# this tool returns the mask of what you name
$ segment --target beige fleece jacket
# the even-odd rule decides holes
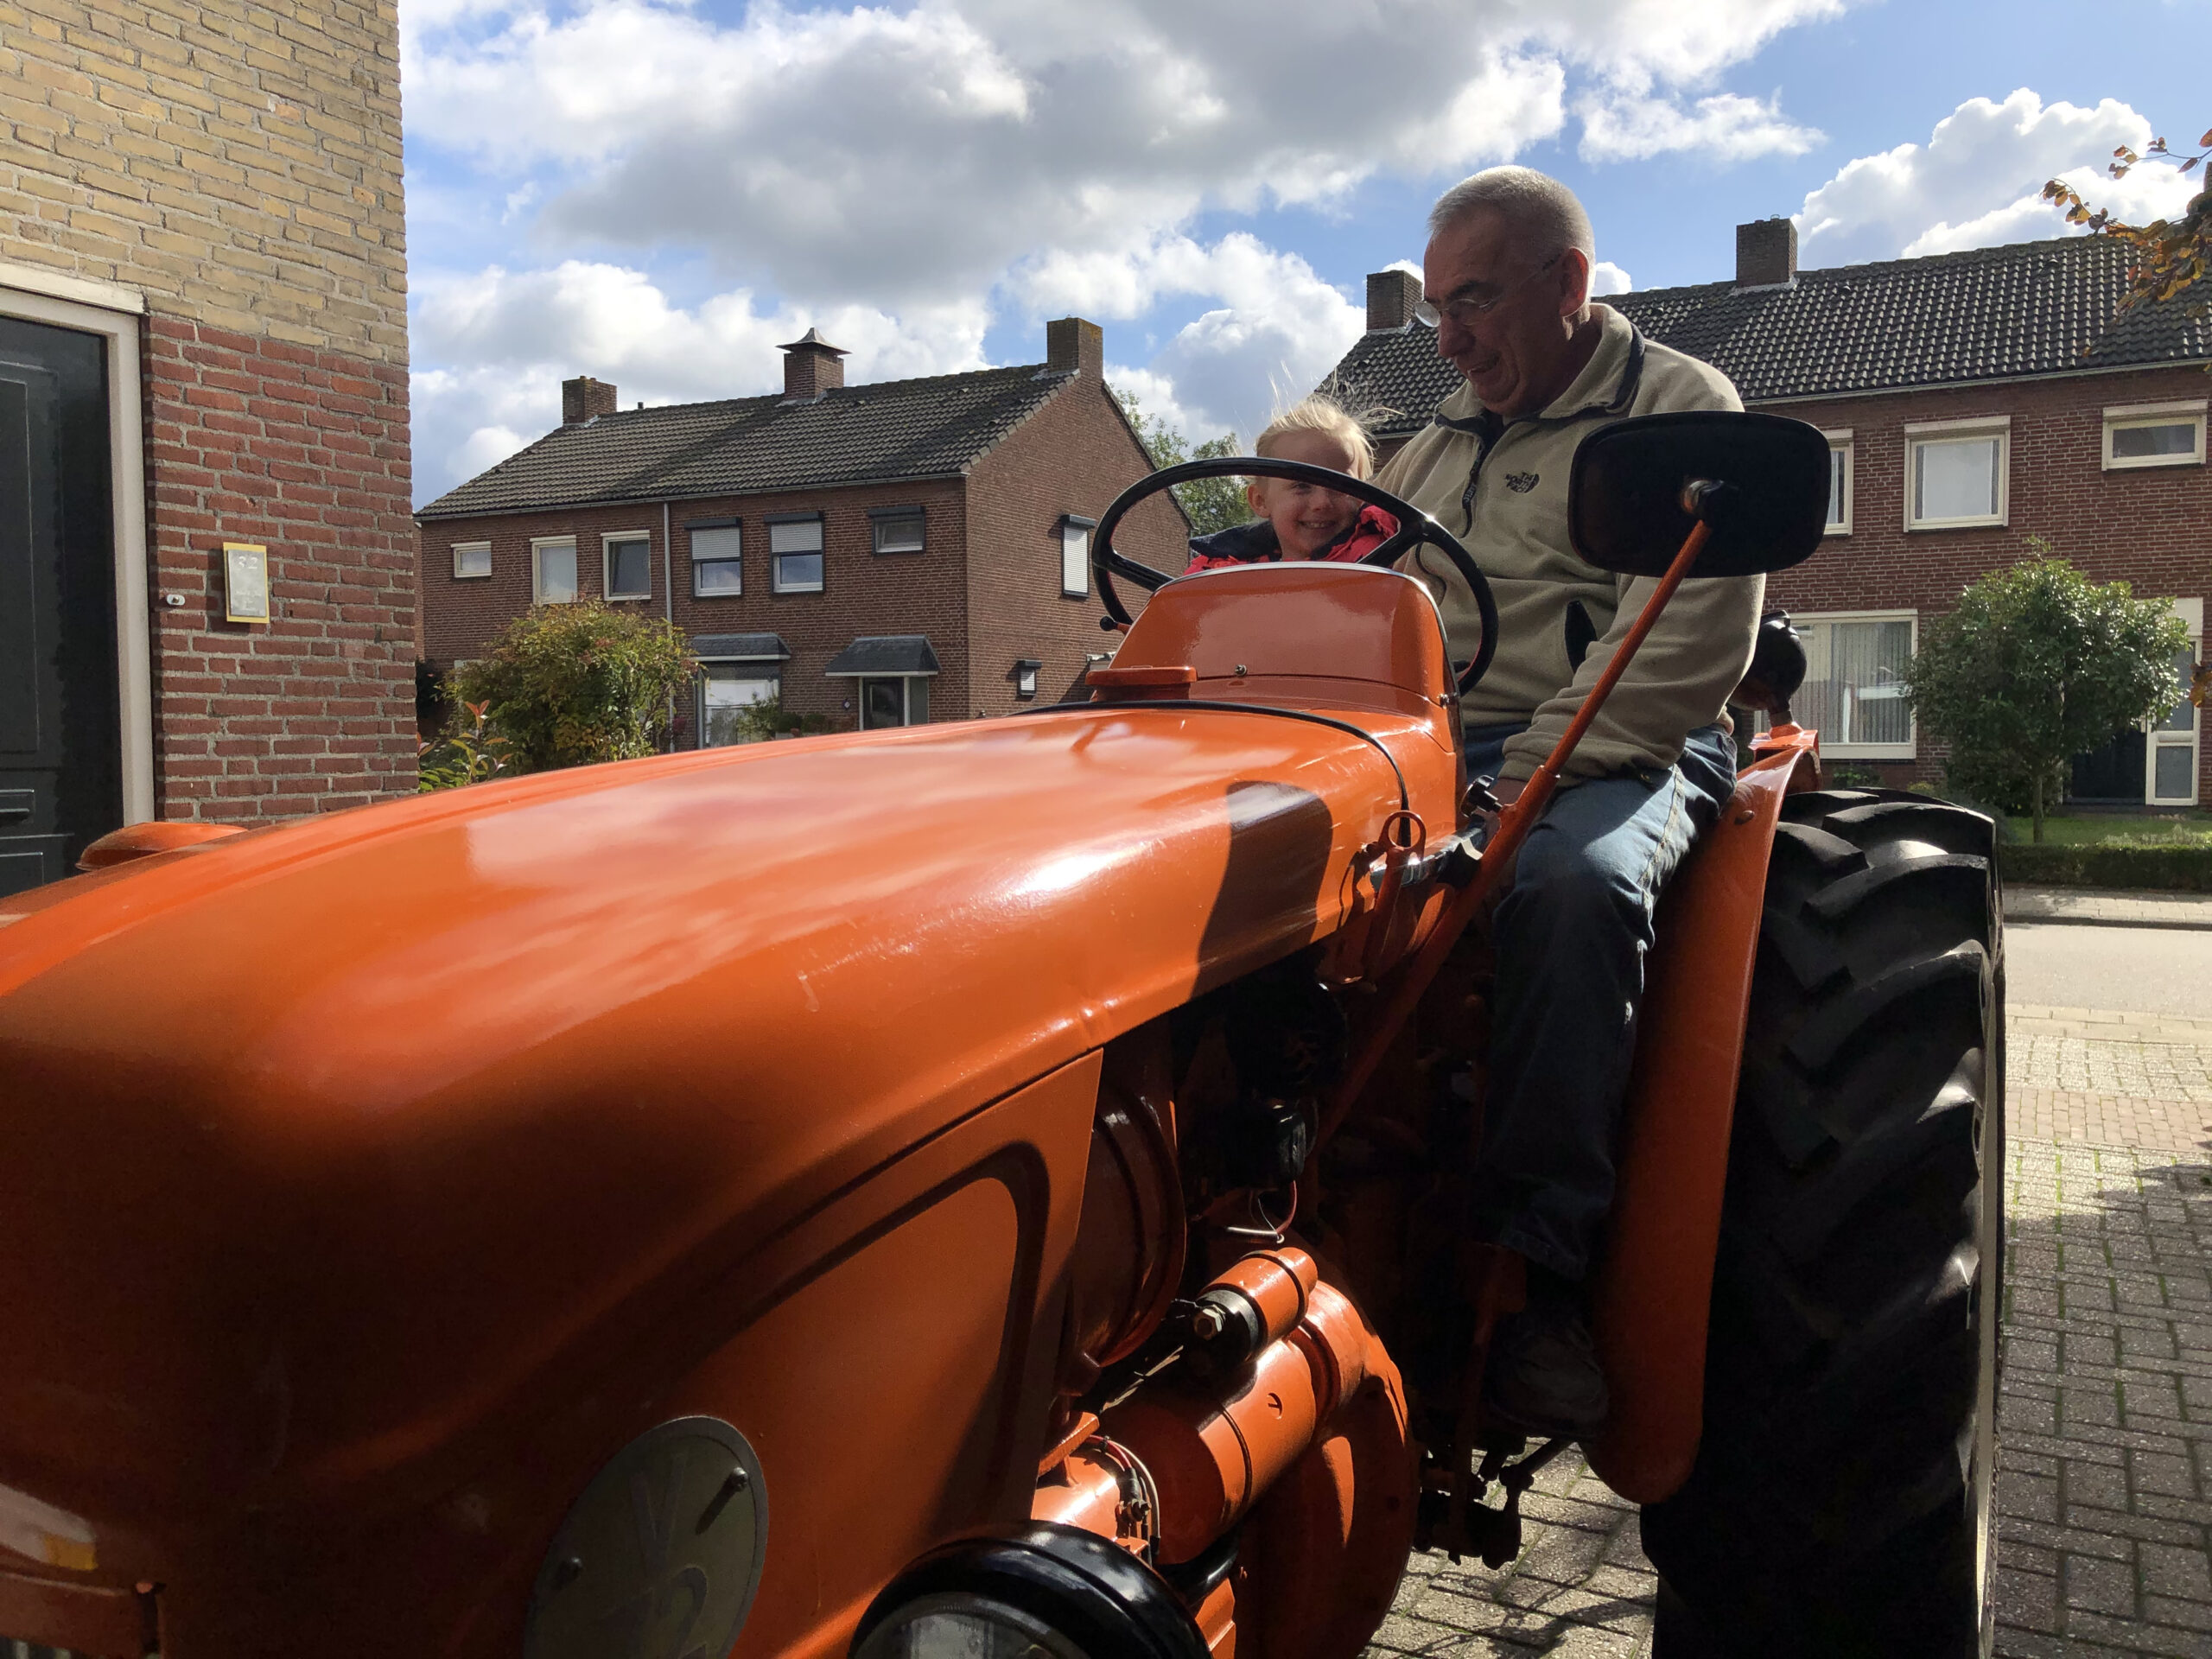
[[[1489,672],[1462,704],[1467,727],[1529,723],[1506,747],[1502,778],[1525,780],[1549,752],[1656,584],[1652,579],[1618,577],[1586,563],[1573,552],[1567,532],[1567,488],[1573,456],[1580,439],[1604,424],[1634,414],[1742,407],[1732,382],[1711,365],[1644,339],[1620,312],[1593,303],[1604,331],[1592,359],[1567,391],[1538,415],[1500,423],[1463,383],[1433,418],[1382,470],[1377,483],[1427,512],[1463,542],[1493,587],[1501,638]],[[1724,702],[1750,664],[1764,578],[1691,578],[1685,582],[1567,766],[1563,781],[1671,766],[1690,731],[1723,718]],[[1480,637],[1476,609],[1465,583],[1435,550],[1423,547],[1402,563],[1437,587],[1455,659],[1471,658]],[[1570,657],[1570,628],[1589,645],[1578,669]]]

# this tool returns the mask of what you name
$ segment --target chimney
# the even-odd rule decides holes
[[[1081,318],[1069,317],[1046,322],[1047,371],[1069,372],[1103,378],[1103,331],[1099,326]]]
[[[1736,226],[1736,287],[1739,289],[1784,286],[1795,282],[1797,266],[1797,237],[1794,222],[1786,217],[1759,220]]]
[[[1402,270],[1392,270],[1370,274],[1367,278],[1367,333],[1403,329],[1414,321],[1414,308],[1421,297],[1422,282],[1419,275]]]
[[[616,413],[618,404],[616,385],[598,381],[588,376],[581,376],[563,382],[563,422],[564,425],[582,424],[591,419]]]
[[[844,385],[844,374],[842,359],[848,353],[827,342],[816,328],[810,327],[804,337],[779,347],[785,354],[785,395],[787,399],[810,400]]]

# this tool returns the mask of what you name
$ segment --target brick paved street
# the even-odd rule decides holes
[[[2009,1659],[2112,1659],[2152,1655],[2212,1656],[2212,1021],[2024,1005],[2013,1008],[2008,1027],[2009,1158],[2005,1382],[2000,1416],[1999,1653]],[[1533,1521],[1522,1559],[1501,1573],[1417,1556],[1370,1653],[1473,1659],[1647,1653],[1654,1578],[1638,1547],[1636,1515],[1574,1460],[1561,1459],[1524,1504]]]

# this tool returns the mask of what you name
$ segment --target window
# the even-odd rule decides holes
[[[1093,519],[1071,514],[1063,516],[1060,527],[1062,594],[1068,597],[1087,597],[1090,591],[1090,535],[1096,524]]]
[[[924,724],[929,721],[929,680],[923,676],[863,677],[857,681],[861,728],[870,729]]]
[[[492,559],[491,544],[487,542],[454,544],[451,547],[453,575],[455,579],[474,579],[489,577],[492,573]]]
[[[2169,601],[2191,632],[2190,647],[2175,657],[2177,706],[2149,729],[2145,799],[2152,804],[2194,805],[2198,798],[2200,710],[2189,701],[2188,694],[2202,633],[2202,599],[2188,599]]]
[[[772,565],[772,587],[778,593],[818,592],[823,589],[823,522],[819,515],[772,517],[767,520]]]
[[[1017,700],[1033,701],[1038,694],[1039,675],[1043,663],[1037,659],[1017,659],[1014,670],[1013,676]]]
[[[603,537],[603,592],[609,601],[650,599],[652,590],[651,576],[652,550],[650,537],[645,532],[632,532]]]
[[[925,515],[919,506],[871,510],[874,553],[878,555],[918,553],[925,550]]]
[[[574,537],[534,538],[531,543],[533,570],[533,603],[571,603],[579,597],[576,544]]]
[[[1826,533],[1832,535],[1850,535],[1852,526],[1853,454],[1853,433],[1849,429],[1825,433],[1829,441],[1830,477]]]
[[[2206,458],[2206,399],[2191,402],[2115,407],[2105,410],[2103,467],[2107,470],[2129,469],[2202,464]]]
[[[1821,731],[1822,753],[1840,759],[1913,759],[1916,729],[1904,691],[1916,640],[1916,613],[1904,612],[1871,614],[1801,616],[1793,620],[1803,637],[1808,661],[1806,679],[1792,704],[1798,722]]]
[[[742,594],[741,528],[735,520],[695,523],[688,526],[695,598],[734,597]]]
[[[1908,474],[1906,526],[1907,530],[1999,525],[2006,522],[2009,447],[2009,419],[1907,424]]]
[[[758,734],[740,723],[741,711],[753,705],[780,697],[780,674],[778,670],[757,663],[710,662],[702,663],[699,695],[699,726],[701,747],[719,747],[753,741]]]

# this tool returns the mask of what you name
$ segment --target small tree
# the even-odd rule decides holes
[[[454,677],[462,703],[485,705],[487,726],[505,740],[512,772],[531,772],[645,756],[657,752],[668,739],[675,696],[689,687],[697,667],[682,633],[667,622],[589,601],[536,607],[508,625],[479,658],[463,666]]]
[[[2180,696],[2172,663],[2188,645],[2185,627],[2162,601],[2134,599],[2127,582],[2092,582],[2036,538],[2031,558],[1982,577],[1966,588],[1955,610],[1926,625],[1913,663],[1908,694],[1918,719],[1950,746],[1948,772],[1953,785],[1972,798],[2031,812],[2034,841],[2042,842],[2046,810],[2062,796],[2065,768],[2075,755],[2102,746],[2117,732],[2167,713]]]
[[[1135,429],[1155,468],[1162,468],[1192,461],[1226,458],[1239,454],[1238,435],[1232,430],[1192,445],[1162,418],[1144,415],[1135,395],[1117,389],[1114,394]],[[1198,480],[1175,486],[1173,492],[1198,537],[1252,520],[1243,480],[1233,475]]]

